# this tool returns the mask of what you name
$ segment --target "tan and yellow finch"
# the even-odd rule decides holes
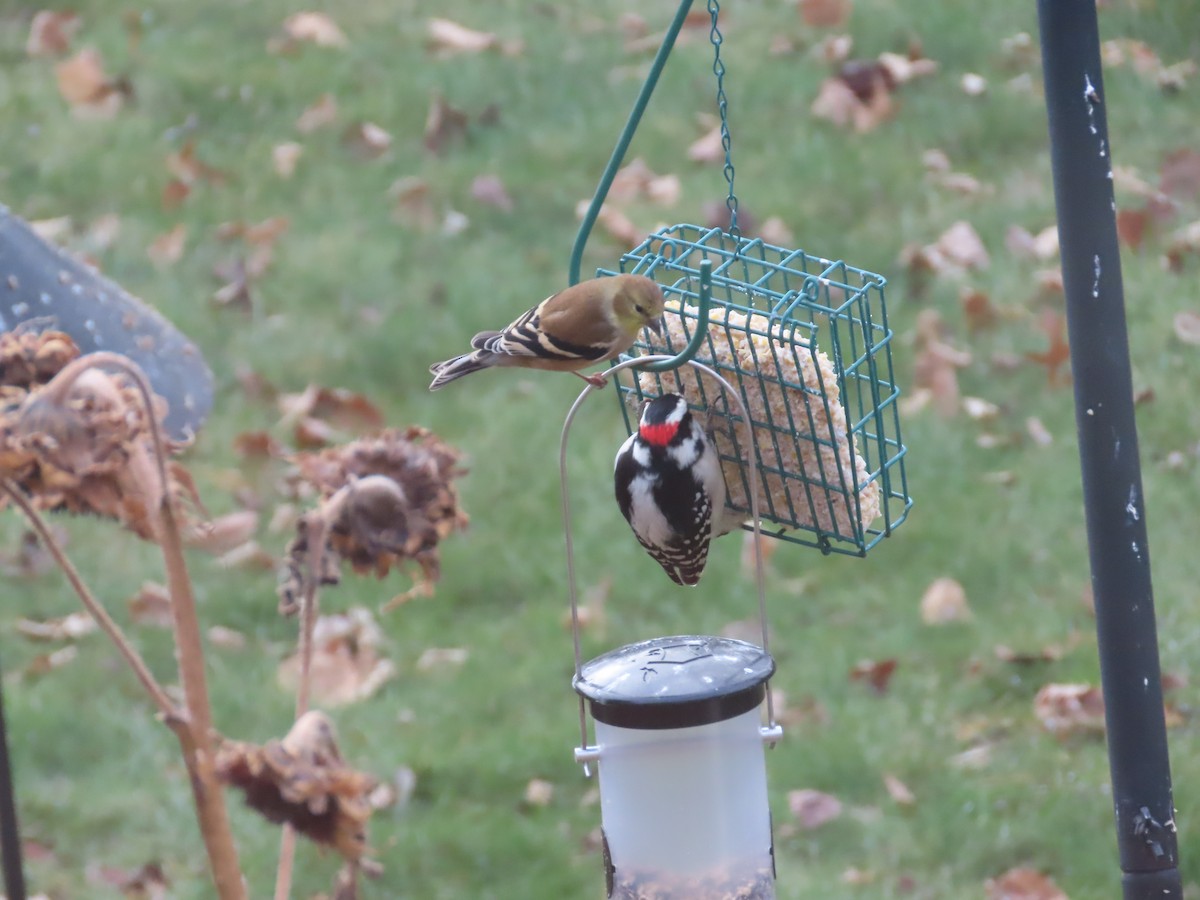
[[[433,364],[429,369],[435,376],[430,385],[431,392],[467,374],[490,367],[516,367],[573,372],[599,388],[605,382],[598,376],[586,376],[576,371],[614,358],[631,347],[643,326],[661,334],[664,300],[660,287],[651,279],[641,275],[623,274],[596,278],[573,285],[551,296],[526,312],[502,330],[481,332],[471,340],[472,352]]]

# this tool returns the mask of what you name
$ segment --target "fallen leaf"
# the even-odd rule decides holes
[[[839,877],[841,883],[852,886],[865,886],[874,883],[877,879],[877,875],[872,871],[860,869],[856,867],[851,867],[844,870]]]
[[[311,671],[311,685],[312,699],[315,704],[334,706],[360,701],[372,695],[396,673],[394,664],[379,653],[384,636],[369,610],[353,606],[348,612],[319,616],[313,632],[313,651]],[[299,677],[299,656],[295,654],[282,661],[278,670],[278,680],[285,689],[294,693]]]
[[[597,221],[607,234],[620,244],[630,248],[639,245],[646,232],[637,226],[626,214],[610,204],[606,203],[601,206],[597,216]],[[590,205],[590,200],[581,200],[576,207],[576,217],[582,220]]]
[[[303,151],[303,146],[296,142],[283,142],[274,146],[272,150],[272,161],[274,170],[281,178],[288,179],[294,175],[298,163]]]
[[[977,97],[983,95],[987,90],[987,80],[983,76],[976,73],[965,73],[961,78],[960,83],[960,87],[965,94],[972,97]]]
[[[1018,867],[1010,870],[995,879],[988,879],[985,883],[986,900],[1068,900],[1067,895],[1059,889],[1052,879],[1036,870]]]
[[[1038,650],[1025,652],[1017,651],[1006,645],[1000,644],[994,647],[993,653],[999,661],[1016,665],[1046,662],[1054,662],[1060,660],[1064,654],[1060,646],[1052,644],[1046,646]]]
[[[65,55],[69,50],[71,41],[81,24],[80,18],[76,13],[68,11],[42,10],[34,15],[25,47],[27,55],[31,57],[46,57]]]
[[[935,265],[935,271],[955,271],[969,269],[987,269],[990,264],[990,257],[979,235],[970,223],[961,219],[948,228],[931,247],[943,263],[940,269]]]
[[[363,121],[351,125],[343,132],[341,140],[343,145],[362,159],[375,159],[380,157],[388,151],[392,144],[392,137],[390,133],[380,126],[370,121]]]
[[[869,64],[866,68],[853,70],[854,61],[844,63],[841,75],[823,80],[809,111],[814,117],[828,121],[839,127],[852,129],[858,134],[869,132],[892,116],[893,107],[887,73],[876,65]]]
[[[138,592],[127,601],[127,607],[131,620],[138,624],[160,627],[171,627],[173,622],[170,596],[165,586],[154,582],[144,582]]]
[[[576,611],[578,623],[580,630],[603,628],[605,621],[605,607],[613,582],[612,576],[607,576],[585,589],[577,604]],[[562,621],[563,627],[570,628],[573,624],[571,611],[567,610],[563,615]]]
[[[525,790],[523,800],[525,805],[531,807],[544,808],[552,802],[554,793],[554,786],[551,782],[538,778],[533,778],[528,783]]]
[[[1053,442],[1053,437],[1044,424],[1038,417],[1028,417],[1025,422],[1026,430],[1030,437],[1037,446],[1044,447],[1051,445]]]
[[[468,649],[461,647],[455,647],[443,648],[431,647],[424,650],[420,655],[416,663],[416,670],[422,672],[429,672],[460,667],[468,660]]]
[[[399,223],[428,233],[436,228],[439,220],[439,214],[433,202],[428,184],[418,176],[405,176],[393,182],[388,191],[388,195],[393,201],[393,218]]]
[[[147,248],[147,255],[155,265],[161,268],[165,268],[179,261],[183,254],[188,232],[186,225],[179,223],[170,230],[156,237]]]
[[[960,301],[968,329],[973,332],[978,332],[992,327],[998,322],[998,315],[991,302],[989,295],[984,291],[964,286],[960,291]]]
[[[913,806],[916,802],[916,797],[904,782],[895,776],[887,773],[882,776],[887,791],[892,800],[899,805],[904,806]]]
[[[252,305],[252,293],[245,258],[241,255],[217,265],[214,274],[225,283],[213,294],[212,299],[218,306],[238,308],[249,311]]]
[[[1200,345],[1200,314],[1193,311],[1188,310],[1177,313],[1173,319],[1173,326],[1176,337],[1184,343],[1192,345]]]
[[[781,217],[773,216],[764,221],[758,231],[758,235],[767,243],[786,248],[793,247],[795,242],[794,234]]]
[[[725,153],[720,125],[712,128],[690,145],[687,151],[687,158],[693,162],[708,163],[722,162],[725,157]]]
[[[423,144],[426,150],[440,157],[452,144],[463,141],[466,137],[469,121],[466,113],[450,105],[441,93],[436,92],[432,95],[426,120],[423,138]]]
[[[497,175],[479,175],[472,182],[470,190],[471,197],[479,203],[498,209],[504,212],[511,212],[514,207],[514,203],[503,182]]]
[[[234,438],[233,449],[241,457],[250,459],[267,458],[281,458],[284,454],[283,448],[275,438],[266,431],[241,432]]]
[[[1185,255],[1200,253],[1200,219],[1176,230],[1171,236],[1165,257],[1168,269],[1175,272],[1182,272]]]
[[[889,74],[892,85],[904,84],[917,78],[931,75],[936,73],[939,65],[934,61],[927,58],[884,52],[879,55],[878,64]]]
[[[808,830],[813,830],[840,817],[843,811],[843,805],[837,797],[814,789],[801,789],[787,792],[787,801],[789,810],[801,828]]]
[[[852,0],[797,0],[797,7],[801,18],[805,25],[815,28],[833,28],[842,27],[849,18],[852,10]]]
[[[949,417],[958,413],[960,406],[960,393],[958,383],[958,370],[970,364],[972,359],[971,355],[952,346],[942,338],[942,319],[935,309],[926,309],[918,313],[917,321],[916,358],[913,373],[914,386],[928,390],[939,414]]]
[[[435,18],[429,20],[427,25],[428,47],[440,57],[447,57],[463,53],[478,53],[498,45],[499,39],[495,34],[471,29],[447,19]]]
[[[1185,147],[1171,152],[1166,155],[1160,168],[1159,192],[1175,201],[1190,201],[1200,198],[1200,150]]]
[[[330,125],[336,121],[338,112],[336,101],[333,95],[329,93],[324,93],[301,113],[295,124],[296,129],[303,134],[308,134]]]
[[[207,639],[210,644],[221,649],[234,651],[244,649],[247,644],[247,638],[242,632],[224,626],[214,625],[207,630]]]
[[[282,424],[286,426],[301,418],[315,418],[342,430],[353,431],[377,429],[384,425],[383,413],[364,395],[347,389],[310,385],[301,393],[281,395],[277,401],[282,417]]]
[[[964,411],[971,420],[985,422],[991,421],[999,417],[1001,409],[998,405],[983,398],[967,396],[962,398],[962,406]]]
[[[877,694],[883,695],[887,691],[890,681],[898,665],[898,661],[895,657],[879,661],[871,660],[862,660],[852,667],[849,674],[850,680],[866,682]]]
[[[185,537],[185,545],[215,555],[220,555],[248,541],[257,531],[259,515],[251,510],[239,510],[193,526]]]
[[[85,875],[88,881],[96,886],[116,889],[122,896],[132,898],[146,898],[146,900],[166,900],[170,884],[161,865],[157,862],[149,862],[134,870],[97,863],[89,863],[85,869]]]
[[[326,14],[317,12],[297,12],[288,17],[283,24],[284,34],[293,41],[310,43],[323,47],[340,48],[348,46],[348,39],[331,17]]]
[[[163,188],[160,200],[162,207],[165,211],[173,211],[179,208],[190,193],[190,187],[184,182],[178,179],[170,179]]]
[[[88,117],[99,118],[111,118],[120,109],[126,93],[117,81],[111,79],[106,75],[100,52],[92,48],[85,48],[69,59],[56,64],[55,71],[59,92],[75,112]]]
[[[1116,226],[1120,242],[1131,249],[1136,251],[1141,246],[1150,217],[1149,209],[1145,207],[1139,209],[1130,209],[1122,208],[1117,211],[1116,218]]]
[[[1104,702],[1101,690],[1096,686],[1080,683],[1058,684],[1052,683],[1040,688],[1034,700],[1034,713],[1043,726],[1054,735],[1061,736],[1076,733],[1096,733],[1104,731]]]
[[[928,625],[938,625],[971,620],[971,614],[964,588],[957,580],[947,577],[941,577],[932,582],[923,594],[920,605],[922,621]]]
[[[255,540],[249,540],[231,548],[218,556],[215,563],[220,567],[227,569],[233,568],[250,570],[273,571],[277,569],[279,560],[275,556],[268,552]]]
[[[1069,346],[1066,337],[1066,318],[1053,310],[1046,309],[1039,318],[1039,327],[1048,340],[1050,345],[1045,352],[1025,353],[1026,359],[1046,368],[1048,385],[1052,387],[1069,381],[1069,373],[1060,373],[1060,369],[1070,361]]]
[[[50,653],[37,655],[28,663],[24,670],[24,675],[28,677],[41,677],[70,663],[78,656],[78,647],[72,643]]]
[[[18,619],[16,626],[18,633],[29,639],[39,641],[65,641],[76,640],[96,630],[97,624],[90,614],[84,611],[79,611],[61,617],[37,621],[24,618]]]
[[[33,578],[44,574],[54,569],[56,565],[53,558],[41,542],[36,532],[25,529],[21,534],[15,550],[0,553],[0,573],[12,578]],[[53,525],[51,531],[60,547],[65,548],[69,540],[66,532],[59,525]]]
[[[225,183],[227,177],[224,172],[204,162],[198,157],[194,140],[188,139],[179,150],[169,153],[165,161],[168,172],[176,179],[188,186],[202,182],[219,186]]]

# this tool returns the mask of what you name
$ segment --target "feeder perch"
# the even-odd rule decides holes
[[[775,897],[773,852],[763,743],[779,737],[779,728],[760,728],[760,709],[775,662],[764,650],[748,642],[708,636],[673,636],[630,644],[589,661],[574,680],[575,690],[589,702],[597,744],[575,750],[578,761],[598,761],[607,895],[618,900],[684,898],[768,900]]]

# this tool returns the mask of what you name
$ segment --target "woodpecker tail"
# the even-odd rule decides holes
[[[435,376],[429,387],[430,392],[438,390],[450,382],[469,374],[489,367],[493,364],[494,354],[482,351],[476,351],[433,364],[430,368],[430,372]]]

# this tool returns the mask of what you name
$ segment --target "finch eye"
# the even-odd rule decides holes
[[[641,305],[635,304],[635,310],[640,314],[645,315],[646,313],[645,309]]]

